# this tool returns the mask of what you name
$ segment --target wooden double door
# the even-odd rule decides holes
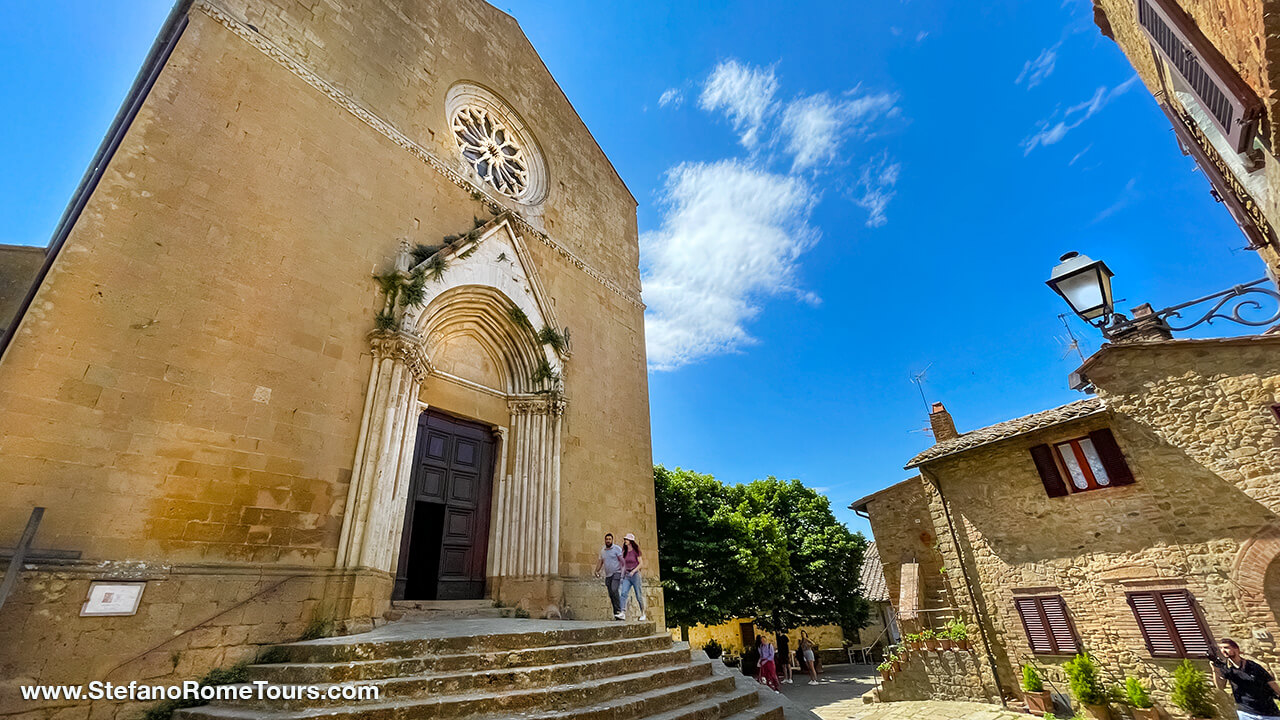
[[[484,597],[490,509],[496,441],[487,427],[429,410],[419,417],[409,495],[393,598],[408,600],[480,599]]]

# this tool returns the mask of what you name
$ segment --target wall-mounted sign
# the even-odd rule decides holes
[[[136,614],[146,582],[102,582],[96,581],[91,583],[88,597],[80,612],[80,616],[127,616]]]

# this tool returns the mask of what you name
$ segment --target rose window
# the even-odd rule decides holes
[[[459,109],[454,115],[452,126],[463,157],[475,170],[479,176],[499,191],[514,198],[521,196],[529,187],[529,164],[525,152],[514,131],[506,126],[499,118],[484,108],[475,106],[467,106]]]

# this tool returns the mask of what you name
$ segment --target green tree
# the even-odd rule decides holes
[[[848,636],[867,624],[870,607],[861,594],[858,580],[866,542],[861,534],[852,532],[834,516],[827,497],[795,480],[783,481],[770,477],[730,488],[739,512],[748,517],[771,517],[780,527],[785,540],[788,571],[771,580],[786,588],[781,592],[756,597],[754,616],[767,628],[776,630],[806,625],[839,624]]]
[[[668,625],[685,628],[696,623],[715,624],[739,616],[755,617],[764,628],[777,629],[837,622],[850,634],[866,624],[869,606],[860,595],[857,580],[866,541],[836,520],[826,497],[794,480],[785,482],[772,477],[745,485],[725,486],[711,476],[681,469],[671,470],[655,465],[660,560]]]
[[[711,476],[681,469],[669,470],[660,465],[655,467],[659,556],[668,625],[684,628],[697,624],[716,624],[741,614],[748,605],[743,596],[750,597],[750,588],[763,585],[761,562],[756,553],[757,544],[752,535],[754,531],[777,532],[765,523],[754,522],[740,514],[730,505],[726,487]]]

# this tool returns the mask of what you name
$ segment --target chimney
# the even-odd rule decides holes
[[[950,414],[941,402],[935,402],[932,406],[929,420],[936,443],[957,438],[961,435],[956,430],[954,422]]]

